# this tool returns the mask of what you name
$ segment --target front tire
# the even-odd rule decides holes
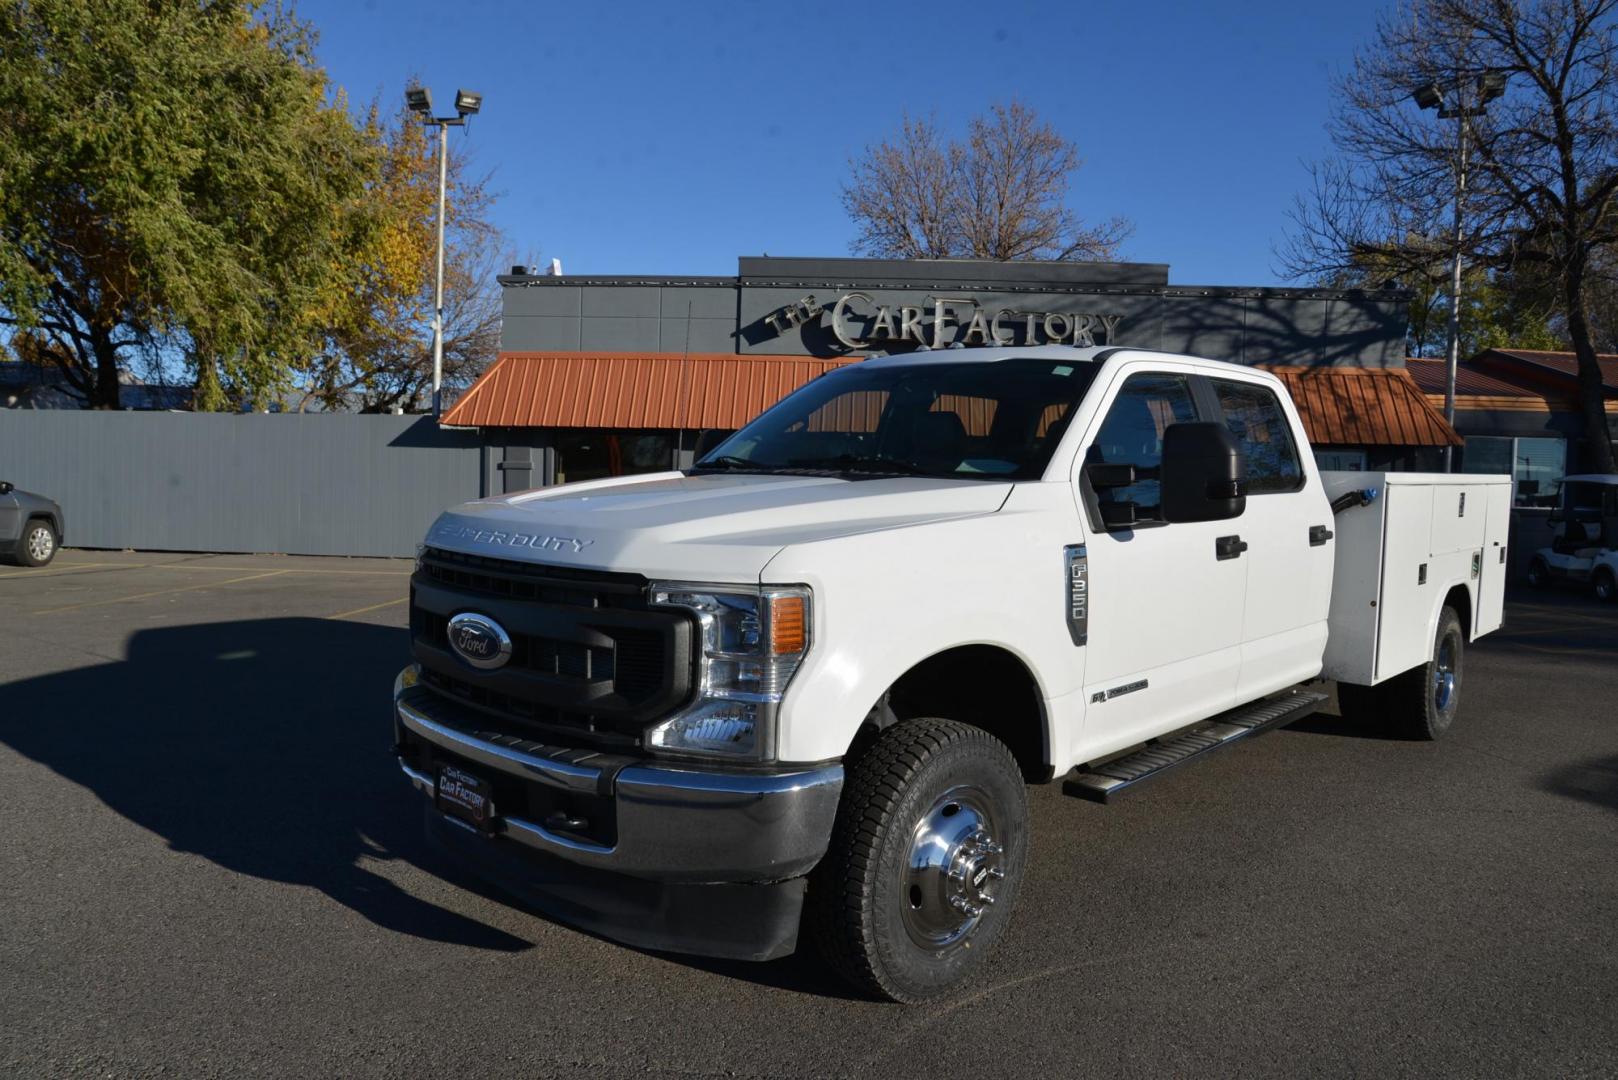
[[[1598,567],[1593,576],[1593,590],[1597,599],[1603,602],[1611,602],[1618,597],[1618,580],[1611,569],[1607,567]]]
[[[47,565],[54,559],[58,545],[58,538],[55,529],[48,521],[41,519],[30,520],[26,525],[17,550],[18,560],[22,565],[30,567],[41,567]]]
[[[1022,773],[1007,747],[982,729],[944,719],[919,719],[899,723],[880,733],[850,766],[828,853],[810,877],[808,927],[824,959],[845,978],[873,996],[911,1003],[938,997],[962,986],[978,973],[1008,923],[1027,859],[1029,810]]]
[[[1526,575],[1527,584],[1532,588],[1541,589],[1548,587],[1549,583],[1549,569],[1544,559],[1535,557],[1531,562]]]

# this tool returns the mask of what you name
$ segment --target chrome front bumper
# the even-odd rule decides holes
[[[499,814],[492,836],[578,866],[668,882],[774,882],[805,875],[826,852],[843,780],[843,766],[789,767],[767,772],[726,771],[671,764],[632,763],[586,752],[556,750],[512,739],[504,746],[445,722],[396,692],[396,721],[403,731],[471,767],[582,796],[611,797],[615,819],[615,840],[607,845],[517,816]],[[401,756],[401,768],[419,790],[433,799],[437,779]],[[592,763],[593,759],[611,762],[606,769]]]

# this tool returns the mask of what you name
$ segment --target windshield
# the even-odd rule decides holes
[[[996,480],[1039,478],[1096,371],[1092,363],[1029,357],[987,362],[928,362],[898,365],[854,364],[829,373],[799,389],[718,446],[690,471],[694,473],[721,472],[824,474],[861,478],[900,475]]]

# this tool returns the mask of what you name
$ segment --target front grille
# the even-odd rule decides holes
[[[636,608],[644,607],[645,578],[633,574],[586,571],[568,567],[532,564],[431,548],[427,548],[418,564],[420,574],[428,580],[456,589],[492,596],[570,606]]]
[[[647,581],[639,576],[519,562],[427,548],[412,579],[410,620],[413,651],[424,672],[423,680],[439,692],[497,716],[538,729],[553,739],[562,731],[574,731],[593,744],[635,742],[646,725],[688,701],[694,692],[693,627],[686,613],[650,607],[647,601]],[[491,672],[463,662],[449,647],[448,622],[461,612],[476,612],[499,622],[512,639],[511,659]]]
[[[519,698],[486,689],[463,679],[455,678],[430,669],[422,669],[420,682],[445,696],[488,713],[494,718],[494,729],[508,735],[519,732],[565,738],[603,748],[624,750],[637,747],[641,741],[634,735],[607,730],[595,730],[579,723],[578,717]]]
[[[512,631],[513,651],[508,666],[512,669],[530,670],[544,674],[585,680],[597,678],[613,679],[624,649],[624,642],[620,641],[617,648],[593,648],[585,645]],[[448,631],[449,615],[420,611],[418,623],[413,625],[416,636],[445,650],[449,649]],[[661,645],[654,635],[646,649],[648,655],[631,659],[630,666],[650,669],[655,675],[662,667]]]

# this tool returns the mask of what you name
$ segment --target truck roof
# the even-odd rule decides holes
[[[1178,361],[1268,375],[1262,369],[1189,355],[1135,347],[1106,345],[1081,347],[1064,345],[1047,344],[1032,346],[1008,346],[923,349],[871,358],[862,362],[866,365],[893,366],[932,363],[990,363],[1008,359],[1034,357],[1060,359],[1067,362],[1101,362],[1119,356],[1130,358],[1153,358]]]

